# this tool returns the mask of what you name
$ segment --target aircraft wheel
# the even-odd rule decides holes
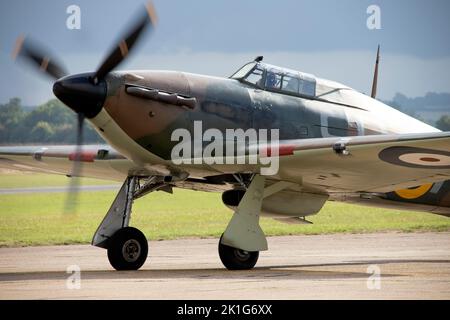
[[[138,229],[131,227],[126,227],[119,230],[112,236],[108,245],[107,252],[109,261],[113,268],[117,270],[138,270],[143,265],[146,260],[148,252],[148,243],[144,234]]]
[[[224,266],[229,270],[247,270],[252,269],[256,265],[259,255],[259,251],[250,252],[225,245],[221,243],[222,237],[220,237],[218,249],[220,258]]]

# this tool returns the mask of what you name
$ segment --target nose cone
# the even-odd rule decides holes
[[[91,72],[86,74],[81,74],[64,77],[54,82],[53,91],[56,97],[77,113],[82,113],[88,118],[94,118],[101,110],[105,101],[107,90],[106,83],[103,79],[94,85],[90,78],[92,76]]]

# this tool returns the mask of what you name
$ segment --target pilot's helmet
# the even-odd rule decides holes
[[[266,85],[270,87],[274,87],[276,84],[276,77],[274,73],[270,72],[268,72],[267,75]]]

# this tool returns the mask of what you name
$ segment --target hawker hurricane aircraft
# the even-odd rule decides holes
[[[376,100],[377,70],[375,74],[371,96],[360,93],[345,85],[300,72],[266,64],[261,56],[245,65],[227,79],[175,71],[136,70],[130,71],[112,71],[126,57],[144,30],[156,26],[156,15],[152,6],[147,4],[144,17],[140,18],[117,44],[95,72],[67,76],[63,66],[28,38],[20,37],[13,56],[29,61],[54,79],[53,92],[59,100],[78,114],[78,146],[21,146],[0,148],[0,167],[122,181],[123,185],[93,237],[92,245],[107,249],[110,264],[117,270],[137,270],[144,264],[148,254],[148,244],[145,236],[138,230],[129,226],[133,200],[155,191],[171,192],[173,187],[222,193],[223,204],[235,211],[219,242],[219,257],[227,269],[252,269],[256,263],[260,252],[268,249],[265,235],[259,224],[260,216],[268,216],[287,223],[310,223],[306,218],[319,212],[327,200],[398,209],[417,210],[450,216],[450,132],[441,132]],[[82,125],[86,118],[108,144],[82,146]]]

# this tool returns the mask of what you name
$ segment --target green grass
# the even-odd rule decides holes
[[[0,174],[0,188],[15,188],[38,187],[45,187],[68,186],[71,179],[63,175],[53,175],[34,173],[29,173],[25,174],[21,173],[15,174]],[[116,181],[108,181],[96,179],[84,178],[80,178],[80,184],[89,185],[121,184]]]
[[[62,214],[66,197],[65,193],[45,193],[0,195],[0,246],[13,246],[57,244],[89,243],[98,225],[107,211],[115,196],[116,191],[102,191],[80,193],[78,208],[76,214]],[[131,224],[144,232],[149,240],[171,239],[186,237],[217,237],[222,233],[233,213],[223,205],[219,194],[175,189],[173,195],[162,192],[155,192],[134,202]],[[262,227],[267,235],[314,234],[335,233],[355,233],[397,231],[409,232],[416,231],[450,231],[450,219],[432,214],[381,209],[330,202],[325,205],[320,213],[308,219],[315,223],[311,225],[287,225],[268,218],[262,218]],[[56,185],[62,181],[60,176],[35,175],[8,175],[0,176],[0,185],[28,187],[40,185],[40,181],[45,181],[46,185]],[[5,180],[17,180],[13,182],[5,183]],[[109,180],[103,184],[111,184]]]

